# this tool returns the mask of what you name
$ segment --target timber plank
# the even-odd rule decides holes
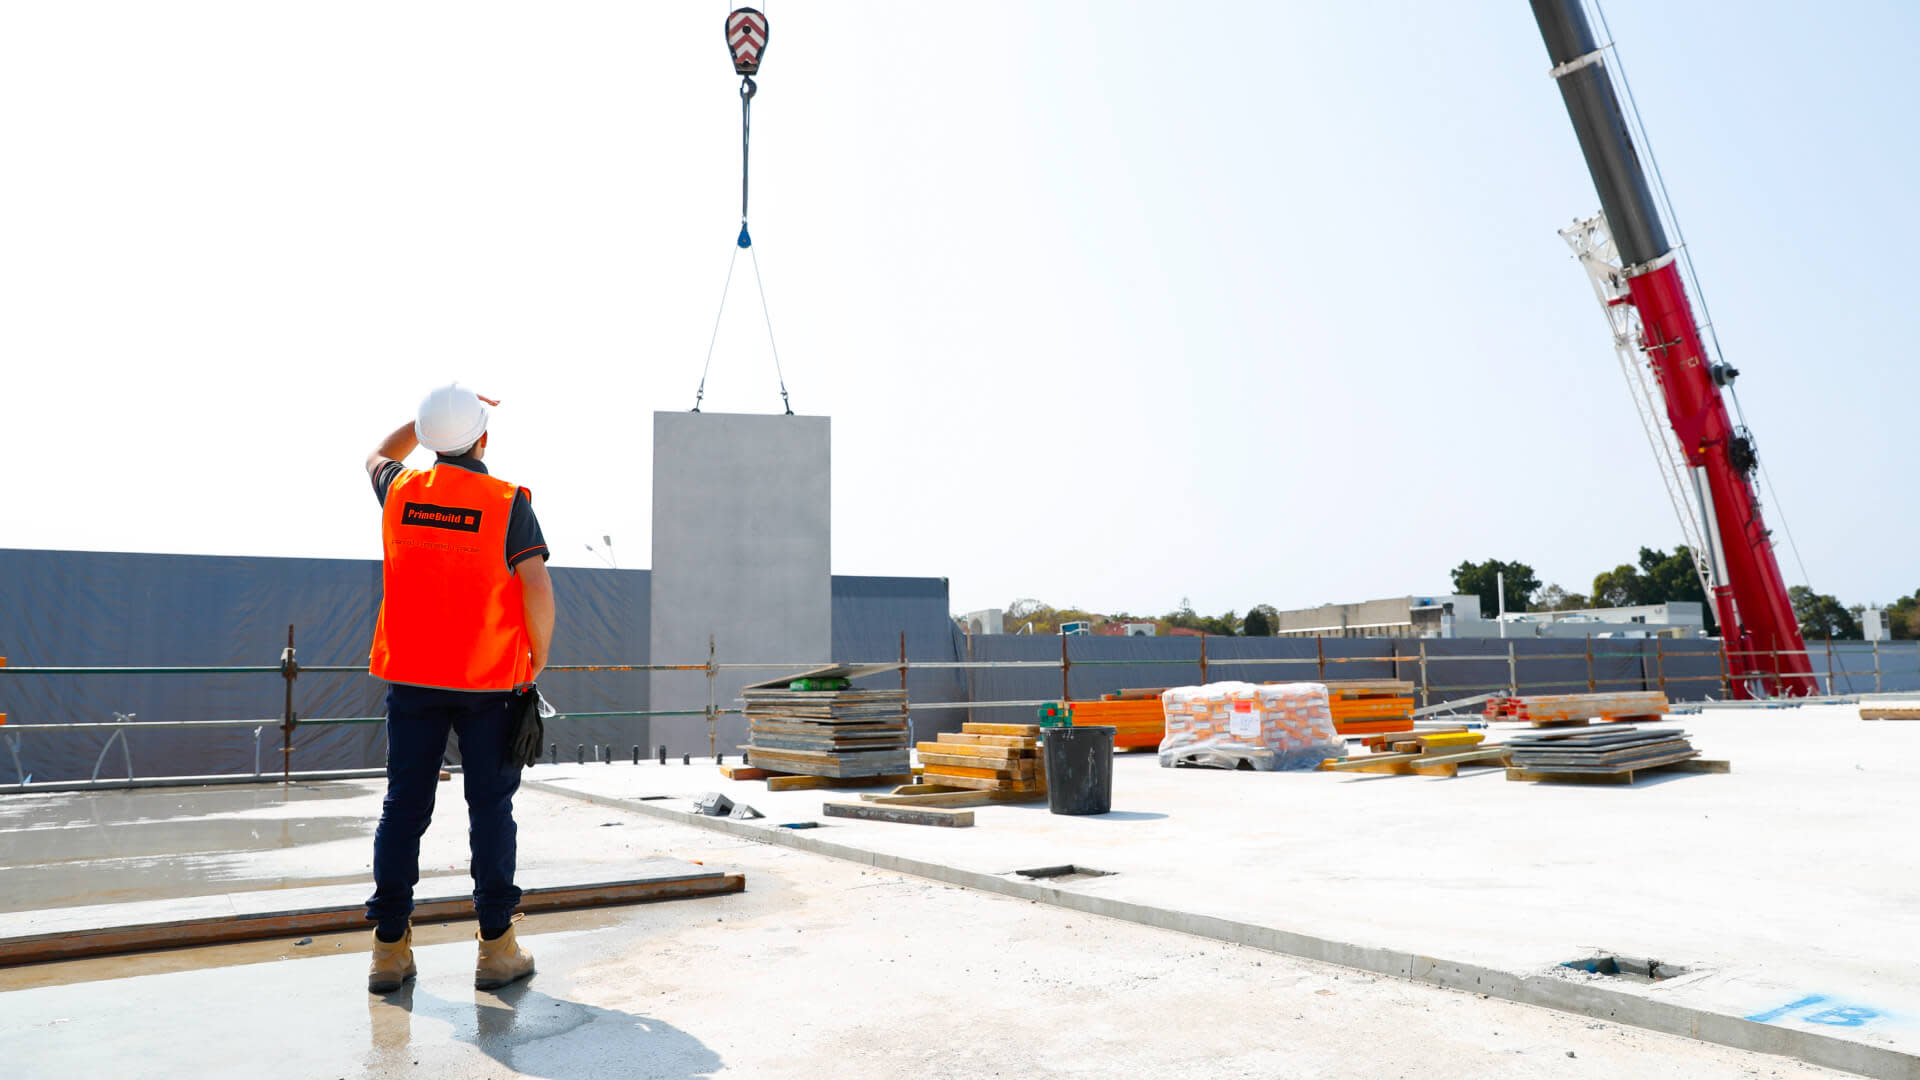
[[[1033,775],[1032,766],[1024,763],[1007,767],[997,767],[991,763],[983,763],[978,759],[932,754],[921,754],[923,765],[934,767],[943,775],[971,776],[985,778],[1014,778]]]
[[[808,775],[779,775],[767,777],[767,789],[772,792],[813,789],[890,786],[906,783],[912,778],[905,774],[864,777],[827,777]]]
[[[892,805],[863,802],[828,802],[823,804],[823,816],[850,818],[908,824],[954,827],[971,827],[975,821],[971,809],[951,809],[933,806]]]
[[[1044,784],[1036,780],[1017,780],[1001,778],[929,773],[929,778],[942,784],[954,787],[1001,792],[1030,792],[1043,794],[1045,790]]]
[[[1021,736],[1036,738],[1042,733],[1039,725],[1006,724],[992,723],[962,723],[962,733],[968,734]]]
[[[1015,761],[1032,758],[1037,752],[1031,748],[1000,746],[988,746],[939,742],[919,742],[915,748],[923,755],[930,754],[958,757],[978,758],[984,761]]]
[[[230,914],[173,922],[114,927],[77,932],[69,930],[0,941],[0,967],[175,948],[363,930],[367,927],[363,903],[349,906],[243,915]],[[718,895],[743,891],[744,875],[715,873],[672,880],[613,882],[525,890],[518,906],[521,911],[538,912]],[[413,911],[417,921],[455,921],[474,918],[471,898],[461,897],[422,900]]]
[[[1328,758],[1317,767],[1323,771],[1374,771],[1367,766],[1377,766],[1403,761],[1410,761],[1421,756],[1417,753],[1399,753],[1395,754],[1379,754],[1343,759]]]
[[[967,744],[985,746],[1011,747],[1032,749],[1038,744],[1035,738],[1023,736],[976,734],[944,732],[935,736],[940,743],[955,745]]]
[[[903,795],[862,793],[859,798],[864,802],[882,805],[925,806],[959,808],[988,805],[994,802],[994,792],[969,790],[946,791]]]

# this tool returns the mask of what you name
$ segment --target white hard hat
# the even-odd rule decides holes
[[[486,432],[490,411],[475,392],[455,382],[433,389],[422,400],[418,408],[415,427],[417,439],[422,446],[437,453],[452,453],[469,448]]]

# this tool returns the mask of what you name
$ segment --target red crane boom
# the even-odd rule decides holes
[[[1762,512],[1753,474],[1757,466],[1751,435],[1733,422],[1720,387],[1738,372],[1709,362],[1676,260],[1607,69],[1604,48],[1596,43],[1580,0],[1531,0],[1531,4],[1625,272],[1627,299],[1637,312],[1643,334],[1640,347],[1657,378],[1668,422],[1684,458],[1707,537],[1704,569],[1727,654],[1733,696],[1812,696],[1818,688]]]

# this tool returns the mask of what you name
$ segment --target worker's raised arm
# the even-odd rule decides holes
[[[371,474],[387,461],[403,461],[418,445],[414,421],[410,421],[389,434],[367,458],[365,464],[366,470]]]
[[[530,679],[537,681],[548,660],[556,616],[556,606],[552,583],[544,557],[537,556],[523,560],[514,566],[514,572],[521,577],[525,622],[530,640],[532,669]]]

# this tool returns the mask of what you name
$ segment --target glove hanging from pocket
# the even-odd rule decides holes
[[[526,768],[538,763],[544,744],[544,717],[558,715],[539,693],[537,686],[529,684],[524,690],[515,691],[510,705],[513,724],[508,743],[508,756],[511,763],[520,768]]]

